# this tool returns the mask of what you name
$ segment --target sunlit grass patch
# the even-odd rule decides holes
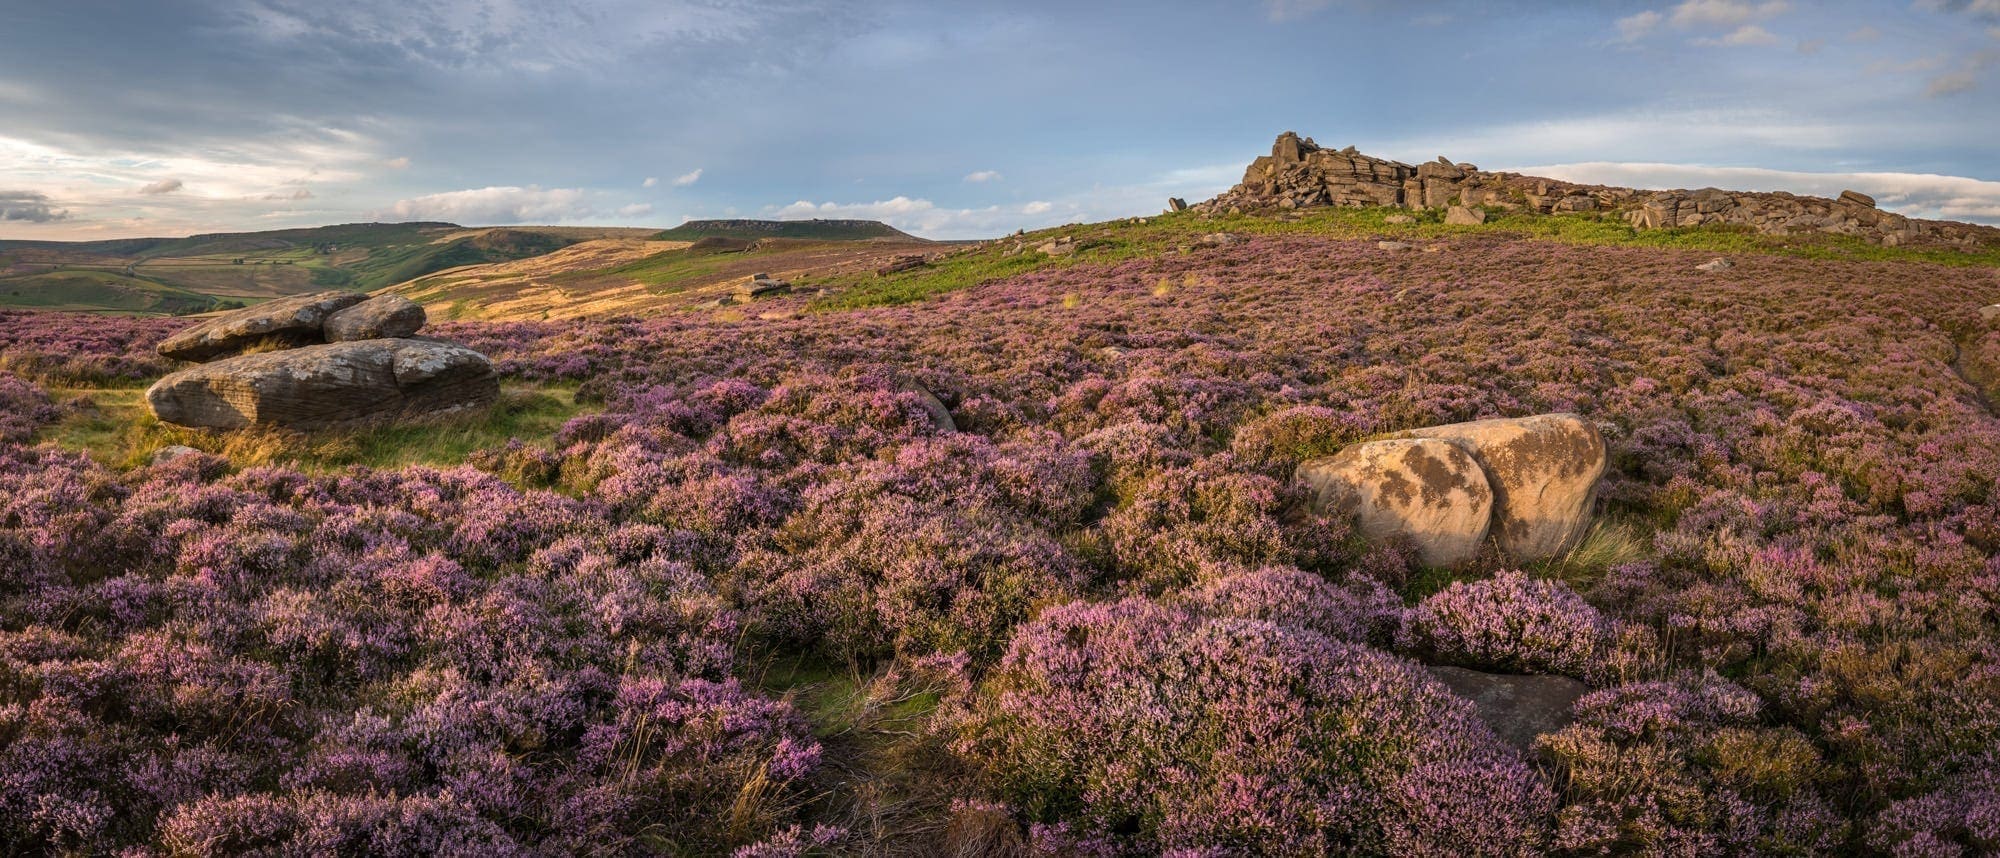
[[[568,387],[506,384],[496,405],[482,410],[362,428],[302,432],[273,429],[214,431],[188,429],[159,422],[146,405],[144,387],[57,388],[54,393],[73,404],[67,418],[41,432],[39,439],[87,453],[107,466],[127,468],[145,464],[162,448],[179,445],[222,456],[238,467],[280,463],[310,471],[335,470],[353,465],[388,468],[414,464],[448,466],[462,464],[476,451],[504,446],[510,439],[545,446],[566,421],[588,410]]]

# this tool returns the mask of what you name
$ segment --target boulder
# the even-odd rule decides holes
[[[1980,308],[1979,314],[1982,321],[1992,321],[1996,319],[2000,319],[2000,304],[1992,304]]]
[[[1306,462],[1299,467],[1299,478],[1312,490],[1312,508],[1321,513],[1352,518],[1361,533],[1370,540],[1407,539],[1415,544],[1426,566],[1453,567],[1474,559],[1487,535],[1495,495],[1478,463],[1465,450],[1445,440],[1399,439],[1352,444],[1330,457]]]
[[[1397,214],[1395,215],[1390,215],[1384,218],[1385,224],[1400,225],[1415,224],[1416,218],[1409,215]]]
[[[1445,224],[1458,225],[1478,225],[1486,222],[1486,213],[1480,209],[1454,205],[1448,208],[1445,220]]]
[[[1839,194],[1838,202],[1859,206],[1872,209],[1877,205],[1874,197],[1851,190],[1844,190]]]
[[[926,257],[921,254],[914,254],[910,255],[899,255],[895,257],[887,264],[879,268],[875,272],[877,276],[886,276],[923,267],[927,264]]]
[[[203,454],[200,450],[183,445],[169,445],[154,452],[150,459],[151,464],[158,465],[189,456],[197,456]]]
[[[331,314],[367,300],[365,295],[353,293],[323,292],[271,300],[255,306],[227,313],[169,337],[157,346],[158,353],[168,358],[200,362],[230,356],[268,340],[276,340],[287,346],[324,342],[323,325]]]
[[[1170,197],[1168,201],[1168,211],[1177,213],[1185,211],[1189,208],[1187,202],[1182,198],[1174,197]]]
[[[1717,258],[1696,266],[1697,270],[1713,273],[1730,269],[1734,267],[1734,263],[1727,259],[1721,258]]]
[[[1201,246],[1216,247],[1227,247],[1246,243],[1248,239],[1240,235],[1224,232],[1218,232],[1201,236],[1196,243]]]
[[[737,286],[733,293],[734,299],[739,302],[748,302],[758,298],[790,291],[791,285],[789,281],[769,279],[767,275],[759,275],[754,278]]]
[[[1569,549],[1580,539],[1589,522],[1598,483],[1608,464],[1605,443],[1593,424],[1574,414],[1558,413],[1521,418],[1495,419],[1425,428],[1404,433],[1400,437],[1448,441],[1460,447],[1478,462],[1493,493],[1491,531],[1500,549],[1515,560],[1529,562],[1556,557]]]
[[[1431,666],[1428,671],[1457,695],[1472,702],[1477,716],[1502,740],[1523,751],[1532,750],[1538,736],[1560,730],[1573,722],[1573,706],[1589,689],[1582,683],[1568,677],[1490,674],[1457,667]]]
[[[326,341],[343,342],[376,339],[411,337],[423,328],[427,320],[424,308],[398,295],[381,295],[361,302],[333,313],[327,317],[323,327]]]
[[[498,381],[486,356],[457,344],[421,339],[379,339],[309,346],[283,351],[245,355],[197,366],[166,376],[149,389],[146,396],[155,415],[164,422],[194,428],[233,429],[261,426],[307,429],[360,424],[389,419],[421,416],[484,406],[498,398]]]
[[[1377,249],[1395,252],[1406,251],[1412,249],[1412,245],[1404,242],[1383,240],[1376,243]]]

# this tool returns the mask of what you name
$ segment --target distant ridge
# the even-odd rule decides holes
[[[922,240],[878,221],[849,219],[776,220],[738,219],[715,219],[711,220],[693,220],[653,236],[657,240],[692,241],[707,237],[754,239],[767,238],[787,238],[833,240],[858,240],[877,239]]]

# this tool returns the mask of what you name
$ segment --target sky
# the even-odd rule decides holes
[[[932,238],[986,238],[1019,229],[1157,213],[1170,195],[1202,200],[1227,189],[1282,130],[1412,164],[1437,157],[1578,181],[1648,187],[1713,187],[1829,194],[1853,187],[1910,216],[2000,222],[2000,0],[1686,0],[1682,2],[1390,2],[1386,0],[879,2],[864,0],[32,0],[10,4],[0,31],[0,239],[88,239],[270,229],[361,221],[446,220],[469,225],[530,224],[671,226],[691,218],[874,218]]]

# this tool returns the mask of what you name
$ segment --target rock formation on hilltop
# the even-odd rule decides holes
[[[274,301],[218,317],[167,339],[157,348],[165,357],[206,362],[164,377],[146,392],[149,406],[160,421],[193,428],[234,429],[262,426],[307,429],[345,426],[458,411],[488,405],[499,397],[498,379],[485,355],[454,343],[414,336],[426,322],[422,308],[398,296],[367,297],[349,293],[319,293]]]
[[[1453,223],[1478,223],[1484,208],[1541,213],[1612,211],[1639,229],[1725,224],[1745,225],[1765,234],[1827,233],[1859,236],[1873,243],[1891,246],[1914,243],[1966,245],[2000,242],[2000,228],[1953,222],[1920,220],[1877,209],[1872,196],[1845,190],[1837,200],[1775,192],[1740,192],[1715,189],[1657,191],[1582,184],[1505,172],[1489,172],[1444,158],[1414,166],[1361,154],[1352,147],[1330,150],[1288,131],[1278,136],[1270,154],[1253,160],[1241,183],[1216,198],[1186,208],[1201,213],[1330,206],[1341,207],[1392,206],[1416,209],[1453,209]]]

